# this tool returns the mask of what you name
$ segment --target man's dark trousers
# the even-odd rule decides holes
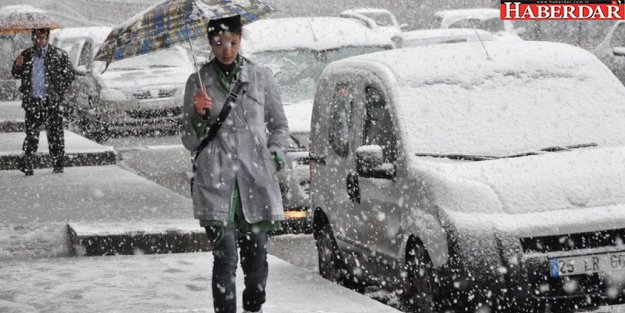
[[[23,144],[24,158],[24,170],[32,172],[34,156],[38,148],[40,131],[43,125],[46,129],[50,155],[53,160],[53,165],[55,169],[62,169],[64,156],[64,138],[62,120],[62,116],[59,104],[52,101],[48,98],[31,98],[24,107],[25,111],[25,127],[26,137]]]

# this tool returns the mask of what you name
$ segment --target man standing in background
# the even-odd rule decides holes
[[[53,162],[53,173],[62,173],[64,165],[64,135],[63,131],[61,105],[66,91],[76,77],[66,52],[48,44],[50,29],[33,29],[32,34],[33,47],[26,49],[15,59],[12,69],[12,76],[16,79],[21,79],[22,107],[25,111],[25,127],[26,137],[23,144],[23,158],[20,169],[27,176],[33,175],[33,167],[34,155],[37,151],[41,126],[45,124],[49,145],[49,149]]]

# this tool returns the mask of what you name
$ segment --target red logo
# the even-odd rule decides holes
[[[502,0],[500,8],[500,16],[502,20],[621,20],[625,19],[625,1],[621,0],[548,0],[518,1]]]

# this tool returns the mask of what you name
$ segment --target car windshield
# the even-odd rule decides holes
[[[380,51],[389,48],[381,46],[353,46],[321,51],[305,49],[257,52],[252,54],[250,58],[260,64],[268,65],[271,68],[282,95],[283,102],[288,103],[295,103],[313,98],[317,82],[325,66],[331,62],[352,56]]]
[[[373,12],[361,12],[360,14],[364,15],[374,20],[378,26],[384,27],[389,26],[394,26],[391,18],[389,14]]]
[[[481,19],[473,18],[469,18],[465,19],[459,20],[449,26],[449,28],[476,28],[485,30],[491,32],[500,32],[505,30],[504,26],[504,22],[498,18]]]
[[[66,51],[67,52],[69,52],[76,42],[78,42],[81,40],[83,40],[83,38],[66,38],[68,39],[64,39],[56,41],[54,44],[58,47]]]
[[[113,71],[136,70],[151,68],[182,67],[189,66],[190,62],[189,56],[183,48],[173,48],[142,55],[114,62],[109,65],[107,71]],[[106,63],[97,61],[95,65],[97,72],[103,72]]]

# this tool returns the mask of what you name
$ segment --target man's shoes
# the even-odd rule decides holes
[[[52,173],[59,174],[64,172],[64,168],[62,167],[54,167]]]
[[[34,171],[31,169],[26,169],[24,168],[19,170],[22,171],[25,175],[26,176],[32,176],[34,175]]]
[[[32,168],[24,167],[26,166],[22,166],[18,169],[26,175],[24,176],[33,176],[34,174],[34,172]]]

